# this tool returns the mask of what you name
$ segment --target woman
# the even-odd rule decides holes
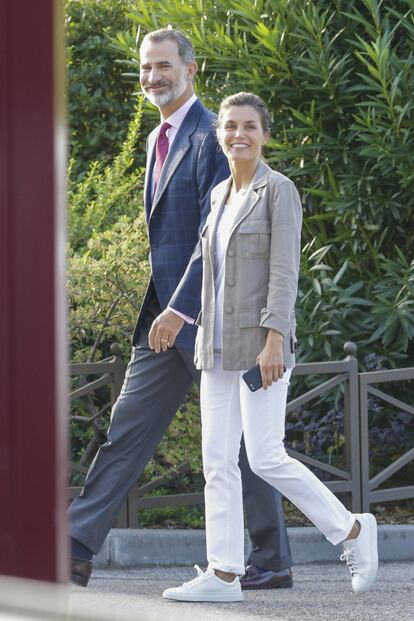
[[[201,392],[202,435],[205,488],[208,570],[204,573],[198,568],[198,577],[178,587],[164,590],[163,598],[187,601],[239,601],[243,599],[239,578],[244,572],[244,535],[241,481],[238,460],[241,437],[243,433],[250,466],[254,472],[276,488],[310,518],[332,544],[343,543],[344,554],[340,557],[350,565],[353,590],[357,593],[368,590],[375,578],[378,563],[376,520],[371,514],[352,515],[320,480],[300,462],[288,456],[283,445],[285,412],[289,380],[295,361],[295,305],[300,257],[301,203],[293,183],[283,175],[270,169],[261,159],[261,151],[269,136],[269,113],[263,101],[254,94],[240,93],[226,98],[220,106],[217,129],[219,143],[229,162],[231,176],[213,189],[211,196],[212,209],[201,234],[200,244],[191,262],[197,262],[201,251],[203,264],[202,309],[199,317],[195,359],[197,368],[202,369]],[[263,388],[251,393],[242,377],[242,373],[259,363]]]

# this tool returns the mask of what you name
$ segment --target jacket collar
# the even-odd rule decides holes
[[[239,208],[232,226],[231,233],[251,211],[259,198],[260,194],[258,190],[266,185],[269,176],[271,172],[271,168],[261,159],[256,170],[249,190],[247,193],[243,202]],[[226,179],[218,186],[212,202],[211,216],[212,228],[210,239],[212,239],[216,232],[217,225],[221,216],[222,211],[232,183],[232,178],[231,176]]]
[[[260,160],[254,176],[253,181],[251,188],[253,190],[255,190],[266,185],[269,175],[272,170],[263,160]]]

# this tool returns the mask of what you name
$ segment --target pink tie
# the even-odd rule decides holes
[[[166,133],[171,126],[168,122],[165,122],[161,125],[157,139],[156,146],[156,156],[154,170],[154,192],[156,189],[164,162],[168,153],[169,146],[169,142]]]

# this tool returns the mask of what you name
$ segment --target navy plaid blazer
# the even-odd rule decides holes
[[[178,287],[197,243],[199,233],[210,210],[210,193],[212,188],[229,175],[228,163],[217,142],[213,125],[216,115],[207,109],[197,99],[191,107],[181,125],[165,160],[154,197],[151,202],[152,173],[155,160],[155,146],[159,126],[152,131],[147,140],[147,161],[144,192],[144,202],[150,246],[151,276],[134,331],[133,344],[137,342],[154,289],[162,310],[168,306],[177,288],[179,289],[173,300],[173,308],[191,317],[197,318],[201,307],[201,261],[199,266],[200,274],[193,272],[193,277],[185,280],[184,286]],[[186,323],[176,339],[176,345],[193,352],[197,327]]]

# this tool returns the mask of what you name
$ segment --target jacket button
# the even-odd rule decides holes
[[[229,305],[225,307],[225,310],[226,314],[232,314],[234,310],[234,308],[230,305]]]
[[[227,279],[227,285],[231,287],[233,287],[235,284],[235,280],[231,278]]]
[[[151,249],[155,250],[157,248],[157,244],[155,243],[151,243]]]
[[[228,248],[227,252],[227,256],[232,257],[235,255],[235,250],[232,248]]]

